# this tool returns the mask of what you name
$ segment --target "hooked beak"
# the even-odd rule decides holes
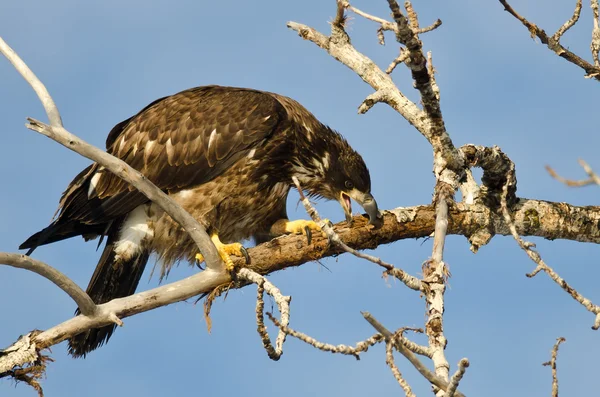
[[[375,228],[380,228],[383,224],[383,217],[378,208],[377,203],[373,196],[369,193],[363,193],[355,189],[354,189],[348,193],[342,192],[340,195],[340,202],[344,210],[347,223],[352,224],[352,217],[351,198],[361,205],[369,217],[369,224],[374,225]]]

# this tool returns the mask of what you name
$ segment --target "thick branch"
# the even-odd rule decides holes
[[[390,90],[384,101],[397,111],[424,136],[431,142],[433,138],[429,132],[430,128],[429,122],[423,111],[419,109],[417,105],[411,101],[398,90],[391,77],[379,68],[370,58],[359,52],[351,45],[349,37],[344,30],[332,25],[332,36],[329,37],[308,26],[294,22],[288,22],[287,26],[298,33],[303,39],[311,41],[321,48],[328,52],[331,56],[351,69],[364,81],[376,90]]]
[[[372,255],[366,254],[352,248],[345,244],[333,228],[329,221],[323,221],[316,210],[305,196],[301,186],[297,178],[293,176],[293,181],[297,188],[302,202],[307,212],[314,222],[318,224],[326,235],[328,240],[345,252],[374,263],[386,269],[386,273],[402,281],[405,285],[414,290],[421,290],[421,283],[419,279],[390,264],[385,262],[379,258]]]

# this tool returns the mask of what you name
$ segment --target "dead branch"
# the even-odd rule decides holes
[[[469,363],[468,359],[464,358],[459,361],[457,370],[451,378],[448,388],[446,392],[445,397],[452,397],[455,395],[457,387],[465,372],[467,367],[471,364]]]
[[[257,285],[257,299],[256,310],[257,330],[261,338],[264,347],[268,355],[272,360],[277,361],[283,353],[283,346],[287,334],[280,328],[274,348],[271,342],[264,322],[264,294],[265,292],[275,300],[281,317],[280,323],[286,328],[289,323],[291,297],[282,295],[279,289],[276,287],[263,276],[246,268],[243,268],[238,271],[237,275],[242,279],[249,281]]]
[[[421,290],[421,284],[420,280],[397,268],[390,264],[383,261],[377,257],[360,252],[346,245],[335,231],[328,220],[325,221],[321,219],[317,211],[305,196],[299,181],[296,177],[293,177],[293,181],[296,186],[300,196],[300,198],[307,212],[314,222],[318,224],[331,242],[343,250],[355,256],[377,264],[386,269],[386,273],[395,277],[404,283],[405,285],[414,290]]]
[[[592,329],[597,330],[600,328],[600,306],[594,304],[582,295],[570,285],[549,266],[545,263],[538,252],[534,250],[535,244],[523,240],[519,235],[512,221],[506,198],[507,197],[508,187],[511,183],[512,175],[509,175],[503,192],[501,204],[502,212],[506,222],[509,226],[513,237],[522,249],[526,252],[530,259],[538,264],[532,273],[527,274],[527,277],[533,277],[543,270],[549,277],[572,297],[589,311],[596,314],[595,320]]]
[[[288,335],[296,338],[322,351],[346,355],[353,355],[357,360],[361,360],[359,354],[367,351],[372,346],[384,340],[383,336],[380,334],[376,334],[365,340],[357,343],[354,347],[341,344],[334,345],[321,342],[303,333],[290,328],[280,323],[271,313],[267,313],[267,315],[272,322],[283,332]]]
[[[187,232],[197,245],[204,257],[208,268],[224,270],[223,265],[212,242],[206,232],[203,226],[165,193],[157,187],[142,174],[123,161],[91,145],[64,129],[57,107],[43,84],[13,50],[0,37],[0,50],[11,62],[17,70],[36,92],[46,111],[51,124],[49,125],[28,117],[28,128],[52,139],[71,150],[101,165],[136,188],[150,200],[154,202],[177,222]]]
[[[573,16],[565,24],[561,26],[553,36],[548,36],[545,31],[522,16],[511,7],[506,0],[499,0],[505,10],[522,23],[528,30],[532,38],[536,37],[552,51],[560,57],[578,66],[586,72],[586,78],[593,78],[600,81],[600,65],[598,62],[598,52],[595,51],[596,46],[600,52],[600,28],[598,28],[597,0],[592,0],[592,9],[596,3],[595,13],[594,26],[591,45],[595,66],[564,47],[560,42],[561,36],[578,21],[579,13],[577,5]]]
[[[443,253],[448,226],[448,202],[454,193],[452,188],[443,182],[439,182],[436,186],[436,216],[433,246],[431,260],[426,261],[427,265],[423,267],[423,282],[427,287],[423,289],[426,302],[427,317],[425,331],[428,337],[429,348],[432,354],[431,358],[434,364],[436,375],[448,381],[449,365],[444,352],[447,342],[443,330],[444,296],[449,271],[447,265],[443,260]]]
[[[87,316],[94,315],[97,307],[88,294],[84,291],[74,282],[61,272],[54,268],[42,262],[21,254],[0,253],[0,264],[28,270],[40,275],[49,280],[70,296],[74,300],[82,314]]]
[[[583,180],[573,180],[564,178],[559,175],[549,166],[545,167],[547,171],[553,178],[566,185],[572,187],[579,187],[586,186],[592,184],[600,185],[600,178],[587,163],[583,159],[579,159],[579,163],[590,178]]]
[[[558,388],[557,365],[557,357],[558,351],[560,344],[567,340],[563,337],[559,337],[553,347],[551,355],[551,360],[542,364],[542,365],[547,366],[551,366],[553,382],[552,380],[552,397],[558,397]]]
[[[429,92],[429,83],[423,83],[421,79],[417,84],[419,89],[425,97],[423,99],[427,104],[426,108],[428,113],[419,109],[417,105],[408,99],[396,86],[389,75],[382,70],[369,58],[355,49],[350,42],[349,37],[343,27],[335,24],[331,25],[331,36],[327,36],[306,25],[289,21],[287,26],[298,33],[303,39],[308,40],[325,50],[334,58],[350,68],[375,90],[384,92],[377,96],[377,102],[373,101],[371,105],[366,107],[361,106],[359,112],[364,112],[378,102],[385,102],[399,113],[423,135],[433,146],[445,150],[451,147],[451,141],[444,128],[440,128],[441,121],[436,118],[434,123],[428,114],[441,115],[436,105],[428,99],[436,97],[433,91]],[[428,72],[424,64],[425,59],[419,46],[411,39],[408,48],[411,54],[417,56],[419,51],[421,51],[421,57],[410,61],[408,66],[419,78]],[[452,151],[445,156],[448,161],[460,163],[459,157]],[[381,24],[382,19],[372,19]],[[403,37],[405,33],[397,33]],[[420,69],[424,67],[424,72]],[[414,35],[411,31],[410,35]]]
[[[403,378],[398,368],[395,363],[393,355],[394,343],[393,336],[386,344],[386,364],[389,366],[392,373],[399,384],[405,392],[406,397],[416,397],[407,381]]]
[[[393,343],[396,350],[406,357],[411,364],[416,368],[419,373],[423,376],[433,385],[444,391],[448,390],[449,383],[429,370],[416,356],[401,343]],[[385,337],[387,342],[393,338],[394,334],[373,317],[369,312],[361,312],[364,318],[380,333]],[[460,397],[464,397],[464,394],[456,390],[455,396]]]

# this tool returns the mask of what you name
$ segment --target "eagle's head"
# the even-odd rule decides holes
[[[369,223],[379,228],[382,224],[382,216],[378,209],[377,203],[371,193],[371,183],[369,171],[363,159],[348,143],[340,134],[329,129],[327,133],[320,136],[317,142],[312,142],[309,158],[303,159],[304,166],[296,176],[300,179],[302,186],[310,196],[339,201],[344,211],[347,222],[352,223],[352,211],[351,200],[355,201],[362,206],[369,217]]]

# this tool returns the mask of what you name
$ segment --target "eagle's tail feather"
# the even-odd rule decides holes
[[[106,226],[102,224],[96,225],[85,225],[78,222],[68,222],[64,223],[56,222],[51,224],[47,227],[29,237],[28,239],[19,246],[19,249],[30,249],[25,255],[30,255],[37,247],[66,239],[80,235],[93,235],[102,233],[103,229]]]
[[[136,289],[149,257],[149,250],[144,250],[127,259],[117,258],[114,250],[120,224],[112,227],[109,233],[107,243],[86,291],[95,303],[102,304],[114,299],[132,295]],[[100,328],[88,330],[71,338],[68,349],[70,354],[74,357],[84,357],[90,352],[106,343],[114,332],[116,325],[109,325]]]

